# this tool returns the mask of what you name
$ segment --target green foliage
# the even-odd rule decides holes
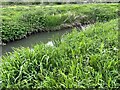
[[[117,13],[118,5],[116,4],[84,4],[82,5],[58,5],[48,6],[50,5],[42,6],[10,6],[2,8],[0,8],[1,11],[2,9],[2,15],[0,16],[2,19],[2,31],[1,29],[2,35],[2,41],[4,42],[8,42],[12,40],[20,39],[34,32],[49,31],[56,30],[62,28],[63,25],[64,27],[64,24],[70,24],[75,22],[79,22],[83,24],[88,24],[92,22],[99,21],[107,21],[111,19],[117,18]],[[80,18],[74,18],[78,16]]]
[[[119,71],[120,65],[120,60],[118,60],[118,32],[117,19],[106,23],[97,23],[94,25],[92,25],[80,32],[76,31],[78,30],[73,30],[73,32],[66,35],[60,40],[60,38],[56,41],[55,42],[56,44],[52,47],[53,46],[48,46],[44,44],[36,45],[32,48],[25,48],[15,49],[13,53],[5,54],[7,55],[2,57],[2,64],[0,67],[1,71],[0,74],[2,78],[2,88],[107,88],[115,88],[120,87],[120,69]]]

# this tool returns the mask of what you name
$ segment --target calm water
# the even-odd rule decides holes
[[[32,47],[32,46],[41,42],[51,45],[49,44],[53,44],[52,43],[51,41],[53,37],[60,36],[71,31],[71,29],[65,29],[67,30],[62,30],[51,32],[45,32],[34,34],[30,36],[27,37],[27,38],[12,42],[11,42],[6,45],[1,47],[0,45],[0,55],[3,55],[7,52],[11,52],[14,50],[11,48],[15,47],[14,48],[22,47],[20,46],[27,47]]]

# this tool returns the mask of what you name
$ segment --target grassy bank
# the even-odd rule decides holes
[[[58,39],[54,45],[54,47],[48,46],[44,44],[37,45],[32,48],[34,49],[27,48],[17,49],[13,52],[15,53],[10,53],[10,55],[3,56],[2,59],[1,74],[0,72],[2,79],[2,87],[13,88],[52,88],[104,88],[113,88],[120,87],[120,60],[118,60],[118,24],[117,20],[113,20],[106,23],[97,23],[87,28],[83,31],[79,32],[75,30],[71,33],[64,36],[63,37],[62,39]]]
[[[2,15],[0,16],[2,19],[2,31],[1,29],[2,35],[2,41],[5,43],[11,41],[15,41],[13,40],[20,39],[26,37],[32,33],[35,32],[49,31],[58,30],[64,28],[71,27],[70,25],[75,22],[84,24],[93,23],[96,21],[100,21],[104,22],[117,17],[118,4],[85,4],[81,5],[60,5],[48,6],[50,5],[44,6],[9,6],[4,8],[0,8],[1,12],[2,10]]]

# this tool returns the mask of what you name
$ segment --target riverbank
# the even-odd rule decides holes
[[[83,25],[93,23],[97,21],[104,22],[108,21],[112,19],[117,18],[118,4],[84,4],[82,5],[64,5],[46,6],[12,6],[10,7],[0,8],[1,11],[2,9],[2,17],[1,15],[2,21],[2,42],[5,43],[19,39],[26,38],[27,36],[33,34],[31,33],[40,32],[47,31],[47,32],[56,30],[60,30],[66,27],[67,24],[70,28],[73,22],[74,23],[79,23]]]
[[[120,60],[118,60],[118,20],[116,19],[117,20],[112,20],[108,22],[104,23],[97,22],[96,24],[92,25],[84,30],[85,31],[78,32],[77,30],[73,30],[73,32],[66,35],[61,39],[59,38],[55,41],[54,46],[50,46],[40,43],[42,44],[35,45],[32,49],[28,48],[24,48],[17,49],[12,53],[7,54],[7,55],[2,57],[2,66],[0,67],[1,71],[0,74],[2,78],[2,87],[13,88],[109,88],[113,88],[120,87],[119,80],[120,76],[119,71],[120,73]]]
[[[0,53],[2,55],[4,55],[9,52],[13,52],[15,50],[13,48],[27,47],[32,48],[32,46],[33,46],[42,42],[42,43],[46,44],[51,42],[51,41],[57,37],[63,37],[61,36],[72,31],[72,29],[64,29],[62,30],[61,30],[49,32],[36,33],[31,35],[26,38],[19,40],[15,40],[17,41],[10,42],[3,46],[2,47],[2,54]]]

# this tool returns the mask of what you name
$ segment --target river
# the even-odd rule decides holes
[[[44,32],[33,34],[29,36],[26,38],[19,40],[7,43],[5,46],[0,46],[0,55],[4,55],[6,53],[14,51],[13,50],[13,48],[24,47],[31,47],[36,44],[40,44],[38,43],[42,42],[46,44],[53,44],[51,42],[54,36],[55,37],[61,36],[66,33],[71,32],[71,29],[64,29],[66,30],[62,30],[51,32]]]

